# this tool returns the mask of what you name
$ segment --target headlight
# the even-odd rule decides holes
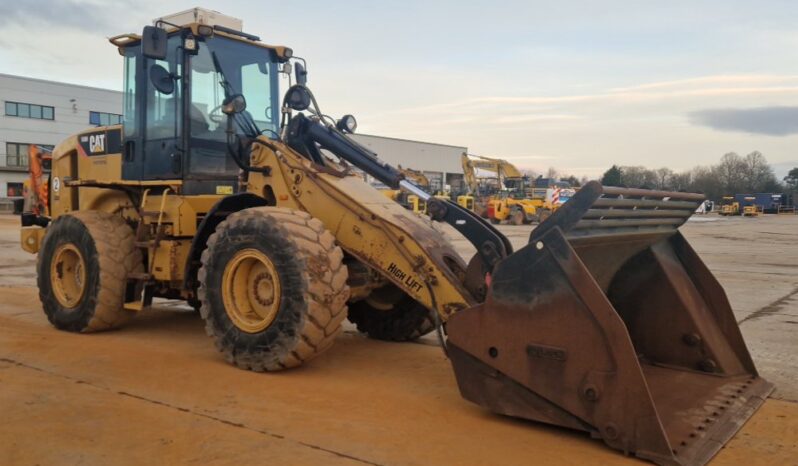
[[[355,117],[352,115],[345,115],[337,122],[336,126],[341,132],[353,134],[357,127],[357,123]]]
[[[199,25],[197,30],[199,35],[203,36],[204,37],[209,37],[213,35],[213,29],[211,26],[207,25]]]
[[[196,52],[197,50],[197,43],[196,38],[192,35],[187,35],[184,39],[184,41],[183,46],[186,51],[191,52]]]

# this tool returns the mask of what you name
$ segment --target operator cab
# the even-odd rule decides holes
[[[169,30],[152,26],[146,27],[141,39],[116,43],[125,59],[122,178],[126,180],[183,180],[182,194],[231,194],[238,189],[239,167],[228,149],[231,134],[256,133],[272,138],[278,137],[279,119],[278,74],[281,64],[291,57],[289,48],[265,46],[256,37],[227,28],[194,23],[186,26],[165,25]],[[240,106],[231,112],[227,107],[232,105]]]

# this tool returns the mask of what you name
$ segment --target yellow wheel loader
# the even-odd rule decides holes
[[[527,224],[539,221],[539,216],[542,211],[542,203],[536,200],[528,199],[515,199],[506,194],[489,200],[487,207],[487,215],[493,224],[508,223],[515,225]]]
[[[740,203],[732,196],[724,196],[722,200],[721,208],[718,215],[725,216],[731,216],[740,215],[741,213]]]
[[[748,196],[744,198],[745,204],[742,209],[741,215],[745,217],[755,217],[759,215],[764,212],[764,206],[755,204],[756,198],[752,196]]]
[[[452,363],[462,396],[497,413],[586,431],[611,447],[662,464],[702,464],[708,461],[758,408],[773,388],[757,374],[723,290],[678,230],[703,200],[702,195],[603,187],[591,182],[532,232],[528,244],[514,253],[508,239],[482,218],[456,203],[432,197],[345,134],[356,126],[351,115],[334,122],[322,112],[306,83],[305,63],[287,47],[266,45],[255,36],[222,26],[194,23],[177,26],[160,22],[142,32],[110,38],[125,60],[124,124],[95,128],[70,137],[54,148],[44,210],[22,215],[21,247],[37,255],[38,288],[45,314],[56,328],[77,333],[118,328],[158,297],[184,299],[198,307],[208,332],[227,362],[252,371],[274,371],[298,366],[330,349],[346,317],[372,338],[409,341],[436,329]],[[431,220],[449,224],[474,245],[478,253],[466,264],[437,229],[363,181],[353,168],[426,201]],[[278,75],[290,71],[295,82],[278,102]]]

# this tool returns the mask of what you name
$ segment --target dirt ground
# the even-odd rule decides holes
[[[223,361],[204,332],[201,320],[178,303],[167,302],[138,316],[123,330],[92,335],[77,335],[53,330],[42,313],[35,287],[35,257],[19,250],[17,217],[0,215],[0,414],[0,464],[359,464],[382,465],[448,464],[638,464],[580,433],[492,415],[460,398],[449,364],[432,337],[415,345],[370,341],[348,326],[332,350],[305,367],[283,373],[259,374],[234,369]],[[798,464],[798,217],[721,218],[710,216],[693,219],[681,229],[726,289],[748,346],[762,375],[777,385],[776,392],[714,460],[712,464]],[[525,243],[531,227],[501,227],[517,248]],[[456,245],[463,255],[470,253],[468,245],[458,240]]]

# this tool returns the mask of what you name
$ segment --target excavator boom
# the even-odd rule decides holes
[[[465,181],[471,193],[476,193],[478,190],[478,180],[476,174],[477,169],[495,173],[500,185],[503,186],[507,179],[522,179],[523,175],[514,165],[505,160],[474,155],[464,154],[461,155],[461,164],[463,168]]]

